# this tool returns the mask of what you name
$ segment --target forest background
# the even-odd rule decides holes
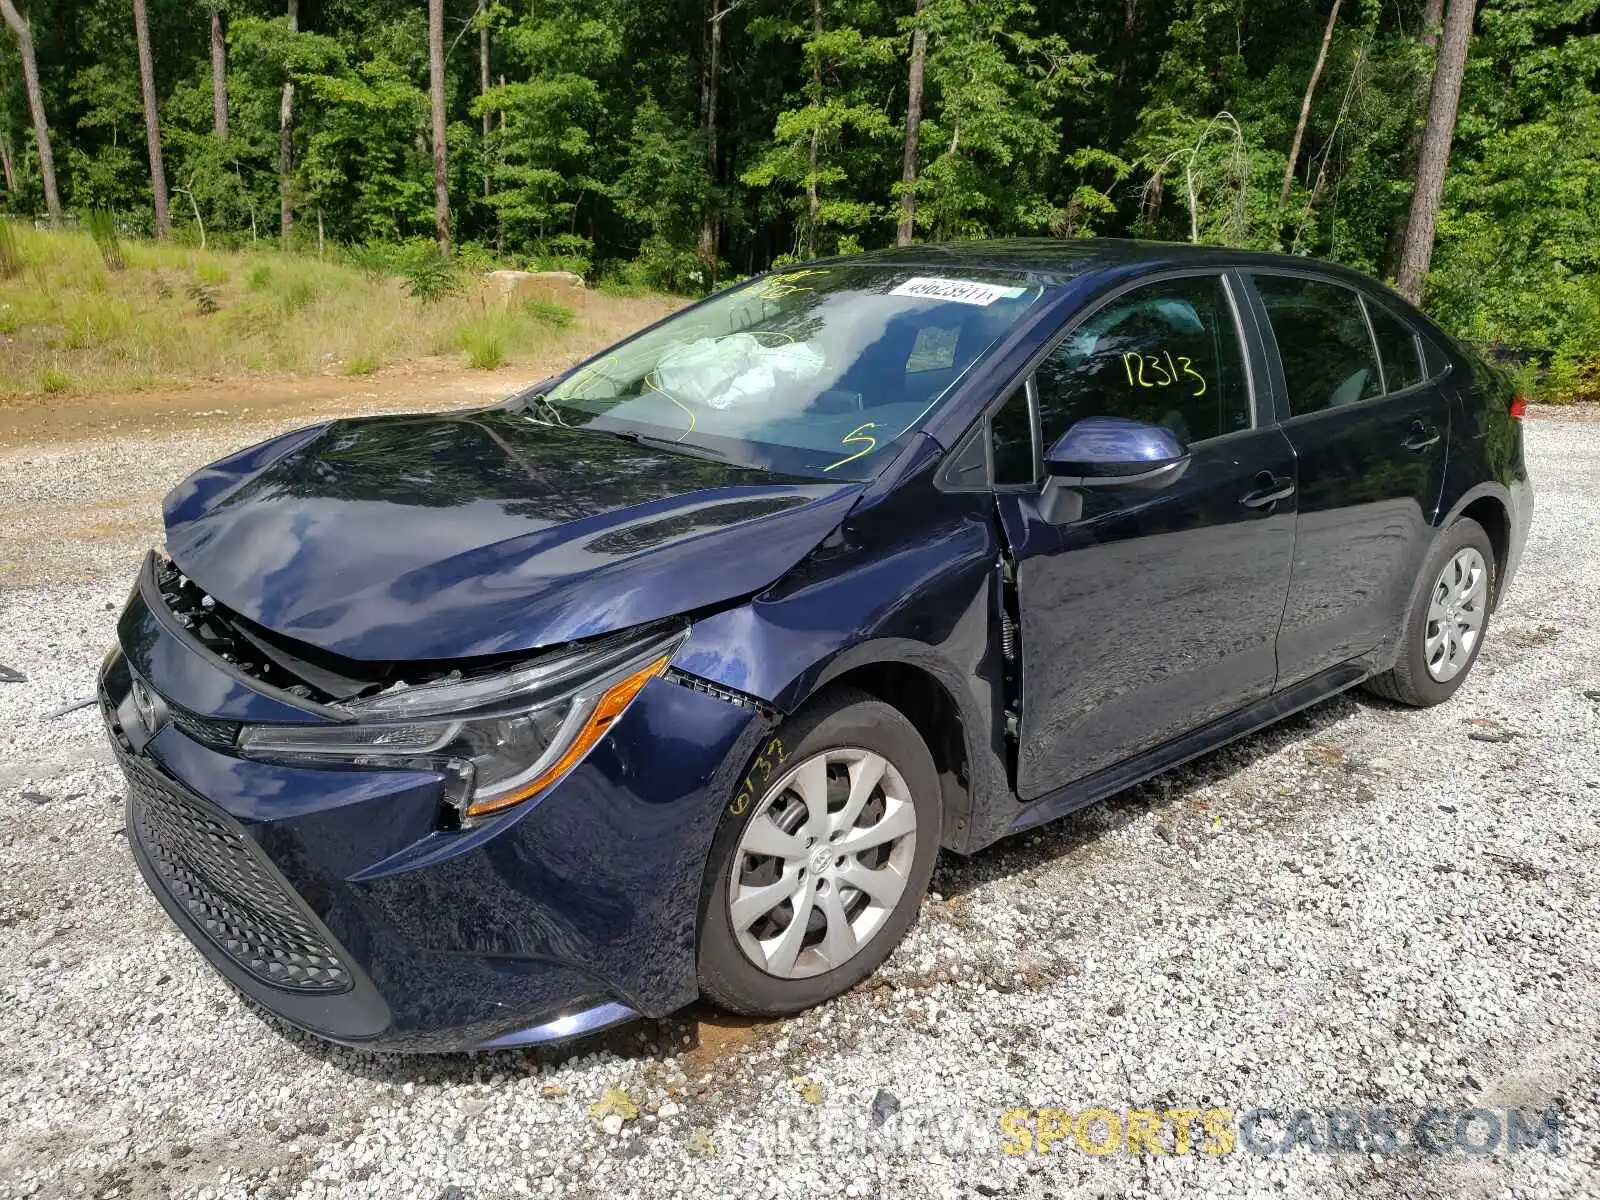
[[[1548,399],[1600,398],[1600,3],[1595,0],[1101,0],[430,0],[227,0],[0,0],[10,35],[0,54],[0,160],[9,212],[37,226],[79,225],[105,239],[148,237],[185,246],[314,256],[401,275],[420,300],[491,264],[575,271],[616,288],[696,294],[779,263],[918,240],[1012,236],[1136,236],[1264,248],[1337,260],[1389,280],[1459,336],[1509,355]]]

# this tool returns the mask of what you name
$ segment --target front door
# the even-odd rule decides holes
[[[1289,275],[1259,274],[1252,277],[1276,344],[1290,413],[1282,428],[1297,453],[1300,491],[1292,577],[1278,645],[1279,687],[1286,687],[1337,664],[1362,656],[1398,632],[1416,577],[1429,546],[1444,476],[1451,405],[1438,381],[1428,381],[1418,336],[1386,308],[1337,283]]]
[[[1270,693],[1276,674],[1274,645],[1287,588],[1294,533],[1294,454],[1269,414],[1257,421],[1237,310],[1223,277],[1213,274],[1162,280],[1121,294],[1082,320],[1038,369],[1033,380],[1042,446],[1050,446],[1075,420],[1098,415],[1126,417],[1169,426],[1191,448],[1192,460],[1182,477],[1161,489],[1084,489],[1064,504],[1038,487],[997,490],[997,503],[1015,568],[1022,658],[1018,774],[1019,796],[1035,798],[1205,724]]]

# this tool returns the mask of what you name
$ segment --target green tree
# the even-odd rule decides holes
[[[598,135],[611,117],[603,81],[622,53],[622,30],[616,15],[607,8],[562,0],[543,6],[499,30],[503,54],[521,69],[521,79],[492,88],[473,103],[475,113],[494,110],[505,114],[498,160],[492,168],[494,188],[488,202],[507,233],[536,257],[582,266],[590,261],[592,240],[578,229],[581,204],[597,204],[611,192],[605,166],[611,158]]]
[[[709,280],[700,239],[701,215],[710,208],[711,182],[700,154],[701,132],[675,115],[647,92],[634,117],[626,158],[627,165],[616,184],[615,197],[622,214],[637,226],[642,237],[638,261],[644,278],[650,285],[678,291],[700,291]]]
[[[45,201],[51,224],[57,227],[62,221],[49,127],[38,70],[31,23],[19,13],[12,0],[0,0],[0,15],[16,37],[32,121]]]
[[[882,81],[896,57],[896,43],[882,33],[884,14],[875,2],[824,5],[824,0],[810,0],[806,22],[774,17],[763,22],[758,37],[781,39],[798,44],[807,74],[793,105],[777,114],[770,143],[742,177],[748,186],[788,188],[798,217],[794,253],[801,258],[856,248],[881,208],[864,188],[865,160],[883,160],[882,146],[891,146],[894,127],[885,110],[886,90]]]
[[[927,238],[1104,233],[1236,244],[1328,257],[1377,273],[1399,262],[1425,142],[1445,0],[1251,0],[815,0],[540,0],[441,0],[442,71],[430,64],[429,6],[406,0],[146,0],[151,104],[144,104],[130,0],[0,0],[18,54],[0,72],[0,166],[13,212],[44,217],[109,207],[121,222],[152,230],[151,161],[164,159],[174,236],[234,243],[293,234],[297,208],[323,243],[378,243],[368,261],[408,262],[413,247],[436,243],[445,201],[452,244],[471,260],[560,265],[693,292],[786,259]],[[1424,302],[1449,328],[1472,338],[1549,352],[1552,387],[1600,392],[1596,125],[1600,123],[1600,0],[1499,0],[1480,6],[1464,60],[1452,144],[1428,159],[1439,200]]]
[[[1035,8],[1025,0],[930,0],[921,17],[929,32],[926,73],[936,110],[924,123],[922,137],[932,156],[915,185],[917,223],[939,238],[1045,231],[1058,221],[1061,210],[1050,190],[1063,156],[1058,103],[1069,89],[1083,89],[1104,78],[1089,54],[1071,49],[1062,34],[1039,32]]]

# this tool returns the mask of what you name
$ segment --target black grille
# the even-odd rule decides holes
[[[339,993],[352,987],[351,976],[309,913],[252,841],[230,819],[197,798],[185,794],[136,760],[123,758],[123,767],[131,788],[131,829],[165,890],[219,949],[258,980],[278,987],[304,992]]]
[[[238,722],[205,717],[174,707],[168,707],[173,724],[192,738],[206,744],[222,747],[234,746],[241,726]]]

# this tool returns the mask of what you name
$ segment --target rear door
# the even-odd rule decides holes
[[[1018,795],[1032,799],[1160,744],[1271,693],[1275,677],[1275,640],[1288,584],[1295,511],[1293,454],[1268,408],[1257,418],[1243,318],[1230,277],[1206,272],[1141,284],[1112,298],[1078,322],[995,419],[992,458],[999,514],[1010,547],[1021,630],[1021,693],[1018,768]],[[1084,489],[1053,497],[1042,479],[1038,449],[1053,444],[1072,423],[1089,416],[1119,416],[1167,425],[1188,444],[1193,459],[1182,477],[1160,489]]]
[[[1443,481],[1452,407],[1443,389],[1427,379],[1419,336],[1379,300],[1330,280],[1275,272],[1254,272],[1252,280],[1268,338],[1276,346],[1275,383],[1287,406],[1282,427],[1298,458],[1299,498],[1293,570],[1278,643],[1278,687],[1282,688],[1372,650],[1396,632],[1430,541]]]

